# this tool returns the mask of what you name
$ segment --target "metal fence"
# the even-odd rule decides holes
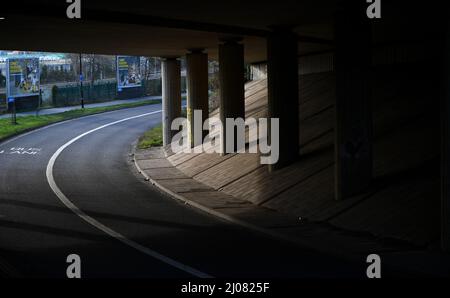
[[[113,100],[118,98],[117,93],[117,82],[103,82],[93,85],[89,84],[83,85],[83,95],[85,103]],[[55,107],[59,107],[75,105],[79,105],[81,100],[80,89],[79,85],[56,86],[56,85],[51,88],[51,105]],[[162,88],[161,79],[144,80],[136,95],[137,97],[144,96],[161,96],[162,92]],[[182,92],[186,90],[186,81],[183,76],[181,83]]]
[[[147,80],[143,81],[143,91],[144,95],[149,96],[154,96],[161,95],[162,93],[162,84],[161,79],[154,79],[152,80]]]
[[[92,85],[88,84],[83,86],[83,96],[86,102],[92,102],[112,100],[116,97],[116,93],[117,87],[116,83],[103,83],[101,84],[96,84]],[[63,87],[53,86],[52,89],[52,102],[53,106],[58,107],[76,105],[80,103],[81,96],[80,93],[80,86],[67,86]]]

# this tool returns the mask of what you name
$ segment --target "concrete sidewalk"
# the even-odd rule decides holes
[[[425,250],[406,243],[390,239],[380,239],[366,233],[357,233],[336,228],[325,222],[310,222],[242,200],[216,190],[188,176],[177,168],[167,159],[172,153],[159,147],[146,150],[135,149],[133,160],[138,170],[145,179],[172,197],[210,214],[260,233],[321,252],[358,262],[366,262],[366,258],[369,254],[376,253],[380,255],[384,266],[395,272],[410,276],[420,275],[435,276],[450,276],[450,255],[445,255],[435,251]]]
[[[136,98],[132,99],[116,100],[98,103],[85,104],[85,108],[105,107],[123,104],[134,103],[150,100],[160,100],[163,98],[160,96],[147,96],[149,97]],[[55,114],[79,109],[82,107],[79,105],[75,106],[52,108],[44,108],[39,111],[39,115],[48,115]],[[29,111],[17,113],[17,117],[27,116],[31,116],[36,115],[36,111]],[[0,115],[0,119],[6,118],[10,118],[12,114],[3,114],[5,115]]]

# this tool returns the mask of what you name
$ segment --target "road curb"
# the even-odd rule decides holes
[[[345,260],[354,262],[360,258],[351,257],[347,254],[324,248],[315,246],[303,241],[277,233],[266,228],[259,227],[255,225],[217,211],[211,208],[188,199],[181,195],[165,187],[149,176],[145,172],[139,165],[135,157],[137,142],[133,142],[131,153],[133,156],[133,162],[139,174],[143,176],[145,181],[149,182],[154,186],[171,197],[188,205],[198,209],[211,215],[253,231],[270,237],[277,240],[287,241],[288,242],[314,251]]]
[[[327,245],[310,244],[311,242],[300,238],[282,234],[267,228],[261,227],[256,225],[223,213],[201,204],[186,198],[181,194],[175,192],[162,185],[145,173],[145,171],[140,167],[137,158],[136,160],[137,142],[136,140],[131,146],[132,161],[138,173],[143,176],[145,181],[150,182],[151,184],[170,197],[174,199],[220,219],[247,229],[269,237],[276,240],[281,240],[310,250],[316,252],[350,262],[357,263],[366,262],[366,256],[370,253],[378,253],[376,250],[372,252],[364,252],[351,254],[343,249],[339,249],[333,245],[333,240]],[[383,265],[385,270],[389,270],[392,272],[403,272],[412,276],[410,277],[420,276],[437,277],[429,272],[427,272],[411,268],[406,271],[403,267],[392,262],[388,262]],[[365,272],[361,272],[361,277],[365,277]]]

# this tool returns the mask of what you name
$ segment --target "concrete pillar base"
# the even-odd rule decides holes
[[[268,50],[268,62],[267,66],[268,86],[268,105],[270,118],[279,118],[279,157],[278,162],[269,166],[269,170],[272,171],[282,168],[291,164],[297,160],[299,155],[299,94],[298,71],[298,44],[297,37],[294,33],[287,29],[277,28],[269,35],[267,42]]]
[[[245,102],[244,69],[244,46],[235,41],[228,41],[219,45],[219,70],[220,92],[220,118],[223,124],[222,137],[222,151],[225,155],[227,146],[225,138],[226,133],[225,124],[226,118],[241,118],[245,119]],[[236,151],[236,139],[234,149]]]
[[[163,59],[161,67],[162,85],[162,106],[163,110],[162,114],[163,138],[163,142],[164,146],[170,145],[172,138],[176,132],[171,130],[171,124],[173,120],[181,115],[181,76],[180,61],[174,58]]]
[[[204,119],[209,117],[208,73],[208,58],[206,53],[204,53],[200,50],[196,50],[186,55],[187,71],[187,116],[189,128],[189,141],[192,148],[203,143],[203,139],[207,133],[203,130],[201,135],[194,135],[194,110],[201,110],[203,118],[201,122],[203,124]]]
[[[336,199],[342,199],[356,194],[368,188],[371,182],[372,176],[372,114],[370,90],[369,85],[371,73],[370,72],[372,52],[371,47],[371,30],[370,23],[365,14],[364,6],[351,2],[340,10],[336,18],[335,35],[336,43],[335,62],[336,84],[336,125],[335,140],[336,184],[335,191]]]

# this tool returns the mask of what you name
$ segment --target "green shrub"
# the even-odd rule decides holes
[[[163,144],[162,127],[161,123],[160,125],[154,127],[148,131],[139,139],[138,148],[141,149],[149,149],[147,148],[162,146]]]

